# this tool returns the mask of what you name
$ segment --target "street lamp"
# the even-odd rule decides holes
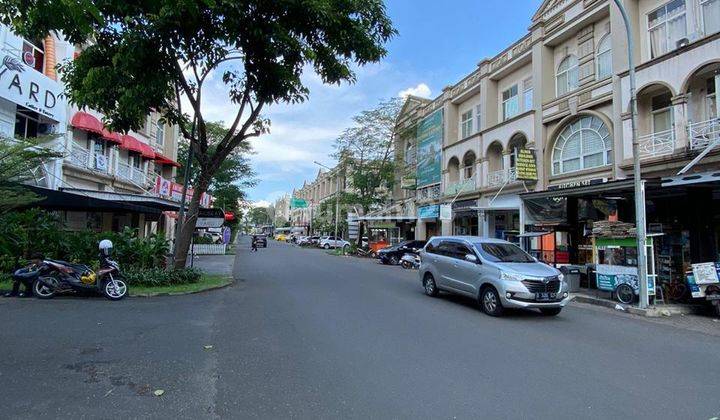
[[[338,235],[339,213],[339,196],[340,192],[339,187],[339,176],[336,175],[336,190],[335,194],[336,198],[335,221],[335,244],[337,247]],[[328,171],[332,171],[332,169],[325,165],[319,162],[314,161],[314,163],[324,168],[328,169]],[[342,247],[342,252],[344,255],[344,247]]]
[[[614,0],[622,16],[627,34],[630,93],[633,159],[634,187],[636,218],[638,265],[638,275],[640,296],[639,307],[645,309],[648,305],[648,295],[646,243],[646,215],[644,182],[641,177],[639,145],[637,133],[637,108],[636,81],[634,57],[634,42],[631,30],[631,22],[624,6],[621,0]]]

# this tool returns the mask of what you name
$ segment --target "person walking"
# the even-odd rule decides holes
[[[251,242],[251,252],[257,252],[257,237],[256,235],[252,235]]]

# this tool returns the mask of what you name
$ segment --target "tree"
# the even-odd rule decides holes
[[[267,207],[254,207],[248,211],[248,220],[251,225],[256,226],[266,225],[271,223],[272,219],[271,210]]]
[[[0,214],[17,208],[26,206],[40,200],[38,196],[23,186],[22,183],[33,179],[38,171],[42,170],[43,162],[48,159],[53,159],[61,156],[55,152],[39,145],[48,139],[41,138],[37,139],[14,139],[0,138]]]
[[[343,193],[342,202],[359,207],[364,215],[385,201],[394,183],[394,139],[396,135],[396,120],[402,106],[400,98],[393,98],[379,103],[374,109],[364,111],[353,118],[355,125],[345,130],[335,142],[336,152],[334,156],[349,175],[351,187]],[[358,244],[360,247],[364,231],[364,223],[359,226]]]
[[[228,155],[242,142],[268,132],[269,121],[261,116],[262,109],[275,102],[295,103],[304,101],[310,92],[300,79],[304,68],[311,65],[324,82],[333,84],[356,80],[352,65],[378,61],[387,54],[384,44],[396,33],[381,0],[321,0],[309,1],[215,0],[160,0],[140,2],[121,0],[5,0],[0,5],[0,19],[22,35],[35,37],[39,34],[59,31],[72,42],[86,47],[75,60],[60,66],[69,99],[80,107],[88,106],[103,113],[107,124],[116,131],[138,129],[151,109],[159,110],[167,121],[178,124],[197,158],[198,168],[186,221],[182,224],[175,248],[175,267],[183,267],[196,221],[201,196],[208,188],[214,175]],[[211,149],[208,139],[207,124],[203,115],[203,87],[209,75],[216,72],[221,73],[235,117],[221,142]],[[181,108],[185,100],[190,109]]]

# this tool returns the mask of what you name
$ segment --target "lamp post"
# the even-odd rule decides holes
[[[336,200],[335,219],[335,244],[337,247],[338,235],[339,213],[339,192],[340,194],[339,185],[339,176],[336,175],[336,189],[335,196]],[[325,165],[314,160],[314,163],[328,170],[328,171],[332,171],[332,169]],[[344,256],[344,247],[342,247],[342,252]]]
[[[631,124],[633,159],[634,187],[636,219],[638,266],[638,276],[640,297],[639,308],[646,308],[649,304],[648,294],[647,265],[645,189],[644,182],[641,177],[639,145],[637,133],[637,100],[635,66],[633,54],[635,49],[633,36],[631,31],[632,25],[622,0],[614,0],[622,16],[627,34],[630,95]]]

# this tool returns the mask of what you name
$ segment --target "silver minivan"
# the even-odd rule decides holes
[[[419,276],[426,294],[435,297],[442,291],[468,296],[477,299],[486,315],[500,316],[505,308],[535,308],[540,310],[543,315],[556,316],[570,300],[568,287],[559,270],[540,262],[512,243],[497,239],[463,236],[432,237],[421,252],[421,262]]]

